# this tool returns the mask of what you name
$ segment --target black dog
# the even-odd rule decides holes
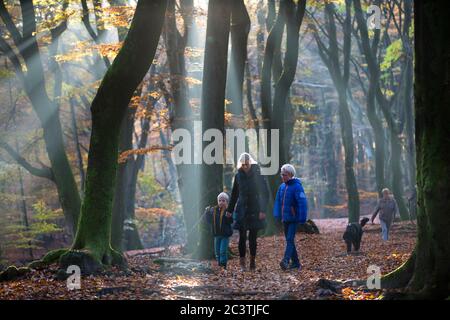
[[[350,223],[348,224],[344,233],[343,238],[345,240],[347,247],[347,251],[348,255],[350,253],[352,248],[352,243],[354,248],[354,249],[357,253],[359,250],[361,241],[363,233],[363,228],[369,220],[369,218],[365,218],[361,219],[359,224],[357,223]]]

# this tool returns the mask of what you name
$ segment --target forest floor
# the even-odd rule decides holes
[[[315,220],[322,234],[296,234],[296,244],[303,267],[301,271],[282,271],[278,265],[284,251],[284,236],[278,236],[258,238],[257,271],[240,272],[238,257],[231,257],[226,271],[218,267],[214,261],[195,262],[183,257],[177,249],[165,251],[162,257],[146,251],[129,253],[128,257],[129,271],[121,271],[114,268],[99,275],[82,277],[80,290],[67,290],[66,281],[55,278],[57,266],[42,270],[34,270],[23,278],[18,280],[0,283],[0,299],[130,299],[328,299],[376,299],[381,297],[384,292],[363,290],[363,288],[343,288],[334,293],[318,288],[317,281],[322,278],[331,280],[368,279],[367,268],[371,265],[380,266],[382,274],[390,272],[406,261],[414,247],[416,235],[415,225],[409,222],[395,223],[391,231],[391,239],[385,243],[381,241],[380,224],[366,225],[360,253],[356,255],[347,255],[342,237],[347,219]],[[231,252],[237,253],[237,239],[235,235],[230,242]]]

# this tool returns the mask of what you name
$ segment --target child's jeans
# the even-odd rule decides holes
[[[214,239],[215,256],[217,261],[218,261],[219,265],[225,266],[227,263],[228,257],[228,253],[229,237],[219,236],[215,236]]]

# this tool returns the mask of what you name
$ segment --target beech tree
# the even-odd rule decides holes
[[[204,132],[209,129],[215,129],[221,131],[223,137],[224,135],[225,90],[226,86],[229,33],[230,33],[231,9],[230,5],[226,2],[222,0],[210,0],[208,7],[208,18],[205,51],[203,81],[201,109],[202,131]],[[217,196],[223,189],[223,165],[219,164],[201,164],[200,189],[200,209],[217,203]],[[208,232],[202,232],[200,236],[200,245],[197,252],[198,257],[212,256],[213,252],[212,247],[213,243],[212,238]],[[202,150],[208,144],[204,142]]]
[[[406,294],[408,298],[429,299],[448,299],[450,292],[450,275],[449,271],[450,259],[450,237],[448,231],[450,227],[450,217],[448,209],[450,204],[450,191],[447,180],[441,178],[450,176],[450,163],[449,159],[450,141],[450,128],[448,124],[450,117],[450,111],[448,107],[450,96],[448,76],[450,71],[448,60],[450,53],[450,46],[448,40],[450,36],[450,22],[448,18],[449,10],[448,4],[445,0],[430,1],[432,0],[414,1],[415,25],[415,106],[416,118],[415,122],[418,200],[418,213],[417,217],[418,227],[416,248],[408,261],[395,271],[382,277],[382,287],[407,287]]]
[[[111,247],[111,224],[113,199],[118,159],[118,149],[120,128],[130,100],[137,87],[147,72],[153,60],[161,32],[167,0],[156,0],[148,1],[140,0],[137,4],[134,16],[128,34],[120,51],[103,79],[91,106],[92,118],[92,129],[89,152],[85,197],[83,201],[78,228],[72,247],[68,251],[62,250],[50,253],[43,259],[47,261],[59,258],[60,265],[64,268],[73,264],[80,266],[83,273],[92,273],[107,265],[116,264],[121,265],[125,262],[122,254]]]

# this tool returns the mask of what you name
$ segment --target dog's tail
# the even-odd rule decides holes
[[[364,227],[370,219],[366,217],[364,219],[363,217],[360,221],[361,228],[362,227]]]

